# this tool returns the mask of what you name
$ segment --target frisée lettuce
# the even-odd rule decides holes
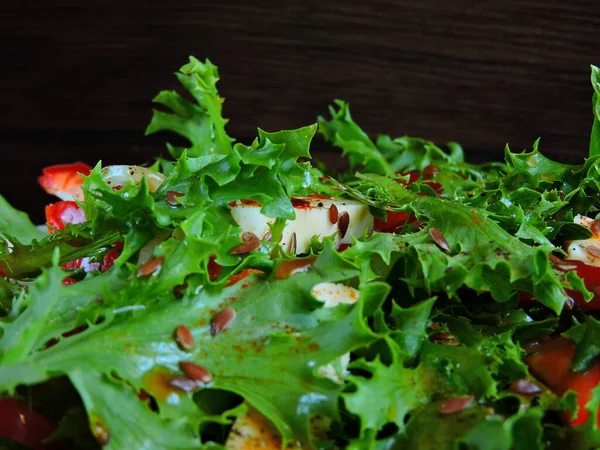
[[[447,151],[429,141],[412,137],[368,136],[352,118],[348,103],[336,100],[327,117],[297,129],[269,132],[259,129],[253,143],[243,144],[227,134],[215,65],[192,58],[175,74],[186,92],[162,91],[154,99],[157,108],[145,133],[172,132],[189,141],[183,146],[166,145],[171,159],[159,158],[148,170],[160,173],[158,186],[130,178],[116,186],[107,182],[107,170],[99,162],[82,180],[83,201],[70,205],[83,211],[85,223],[71,223],[65,219],[46,236],[0,196],[0,276],[0,390],[3,395],[32,403],[57,426],[47,439],[72,448],[143,449],[295,448],[312,449],[507,449],[554,448],[569,444],[591,449],[600,443],[597,417],[600,379],[589,389],[555,387],[528,359],[540,343],[569,338],[575,352],[564,371],[590,377],[597,361],[595,301],[599,294],[583,266],[564,260],[563,242],[591,237],[590,230],[573,222],[576,214],[596,218],[600,207],[599,69],[593,66],[594,114],[589,158],[580,165],[568,165],[545,158],[535,142],[532,152],[513,153],[507,146],[505,163],[470,164],[459,144],[449,143]],[[306,252],[280,240],[286,225],[295,220],[323,220],[337,227],[336,234],[315,233]],[[340,174],[310,160],[311,141],[321,137],[349,159],[350,171]],[[367,206],[359,213],[371,215],[373,226],[341,245],[334,234],[345,235],[355,217],[342,210],[348,201]],[[248,232],[230,211],[243,204],[268,219],[269,231],[260,237]],[[585,424],[574,424],[582,400],[587,394]],[[59,386],[69,394],[59,408],[51,401]],[[263,432],[253,436],[252,423]]]

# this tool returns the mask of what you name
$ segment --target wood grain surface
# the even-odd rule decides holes
[[[0,5],[0,106],[0,150],[5,158],[0,174],[3,194],[17,175],[30,183],[43,163],[79,158],[87,161],[149,159],[162,150],[161,139],[144,140],[142,133],[151,115],[151,99],[160,90],[178,87],[172,73],[186,62],[188,55],[211,59],[221,70],[220,93],[226,97],[225,114],[230,120],[229,133],[245,141],[253,138],[257,126],[271,131],[312,123],[335,97],[350,101],[355,119],[370,133],[408,134],[426,137],[442,144],[450,140],[458,141],[477,159],[500,157],[507,142],[513,150],[528,148],[541,135],[541,148],[549,155],[567,161],[580,160],[587,152],[591,115],[590,63],[600,64],[600,3],[596,0],[512,0],[494,1],[390,0],[214,2],[192,0],[116,1],[12,1]],[[19,170],[7,167],[9,160],[21,165]]]

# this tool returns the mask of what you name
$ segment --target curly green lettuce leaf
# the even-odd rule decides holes
[[[233,140],[225,132],[226,120],[221,117],[221,101],[215,85],[219,78],[216,67],[209,61],[202,63],[191,57],[189,63],[176,75],[198,104],[193,104],[175,92],[163,91],[155,98],[156,102],[170,109],[173,113],[155,110],[153,118],[146,131],[147,135],[159,131],[171,131],[188,139],[192,145],[187,148],[168,147],[175,159],[206,158],[192,161],[185,170],[181,166],[164,184],[177,192],[194,192],[197,196],[208,197],[222,206],[239,199],[255,200],[263,205],[262,212],[269,217],[294,218],[294,212],[289,197],[305,193],[314,182],[316,175],[308,163],[297,162],[299,158],[310,158],[309,147],[316,130],[316,124],[294,130],[286,130],[272,133],[259,129],[257,139],[249,146],[240,143],[232,145]],[[211,161],[205,157],[216,158]],[[161,192],[166,193],[166,186]]]
[[[0,343],[0,363],[9,364],[24,359],[35,349],[40,345],[39,337],[43,332],[46,320],[60,298],[59,292],[63,287],[62,282],[65,277],[64,271],[56,267],[52,267],[44,272],[37,278],[31,287],[27,296],[13,305],[15,309],[25,308],[23,312],[13,309],[13,314],[18,316],[10,323],[4,322],[0,323],[4,334]]]
[[[30,244],[26,245],[7,235],[6,237],[11,246],[0,249],[0,272],[11,278],[18,279],[28,278],[39,274],[42,268],[51,266],[54,252],[59,250],[59,265],[84,257],[93,257],[105,253],[107,249],[121,238],[121,234],[115,230],[107,230],[100,233],[95,237],[90,233],[91,225],[87,223],[69,227],[54,234],[47,236],[39,241],[35,240]]]
[[[73,369],[69,374],[69,378],[79,393],[88,412],[89,427],[94,436],[104,449],[123,449],[127,448],[162,449],[172,450],[200,448],[200,441],[196,432],[189,428],[187,421],[183,417],[178,420],[163,420],[144,403],[142,403],[136,393],[124,383],[104,374],[100,371]]]
[[[259,130],[259,137],[249,146],[237,144],[234,149],[239,153],[241,162],[240,169],[235,179],[228,183],[217,186],[208,184],[208,193],[215,202],[222,205],[241,199],[254,200],[262,204],[261,212],[269,217],[278,217],[293,220],[295,215],[290,199],[291,195],[300,195],[308,192],[308,188],[313,184],[313,177],[308,163],[298,163],[298,157],[309,157],[309,147],[316,130],[316,124],[294,130],[287,130],[274,133],[269,133]],[[260,185],[260,189],[255,188]]]
[[[312,286],[322,281],[338,281],[339,272],[330,278],[315,270],[285,279],[264,282],[240,283],[221,291],[203,290],[178,302],[172,301],[128,312],[107,311],[104,321],[47,349],[31,353],[30,346],[20,347],[17,342],[10,358],[0,366],[0,389],[9,391],[19,384],[38,383],[58,374],[67,374],[80,389],[91,420],[99,420],[105,426],[115,443],[143,441],[134,426],[115,425],[114,404],[104,400],[130,389],[127,403],[131,421],[142,421],[148,408],[142,401],[134,408],[135,393],[143,389],[153,395],[158,404],[160,419],[152,418],[154,433],[182,440],[201,422],[204,413],[193,403],[191,395],[168,386],[168,379],[181,374],[178,361],[193,361],[208,369],[214,378],[207,388],[222,389],[238,394],[269,419],[280,431],[285,441],[308,440],[309,418],[316,414],[337,419],[337,400],[341,386],[316,374],[316,368],[332,362],[347,352],[369,344],[377,338],[366,327],[361,306],[341,306],[335,317],[321,314],[320,304],[310,294]],[[226,307],[233,307],[237,313],[236,319],[227,330],[215,336],[211,336],[210,325],[216,313]],[[196,343],[192,352],[180,350],[173,337],[174,330],[183,323],[191,330]],[[131,287],[125,291],[128,297],[147,296],[140,287]],[[37,315],[23,317],[22,325],[39,323]],[[52,289],[58,289],[58,275]],[[50,315],[47,307],[43,314]]]
[[[456,143],[448,143],[449,152],[446,152],[431,142],[423,139],[406,136],[393,139],[386,135],[379,135],[374,143],[363,130],[353,120],[347,103],[337,100],[334,106],[330,106],[331,121],[319,116],[319,130],[328,142],[342,149],[343,155],[348,157],[351,169],[360,168],[361,172],[385,175],[391,178],[399,178],[413,171],[421,172],[426,169],[434,171],[415,184],[416,188],[432,191],[428,183],[435,182],[442,186],[444,195],[454,197],[472,196],[472,191],[480,191],[483,183],[487,177],[499,174],[503,168],[501,164],[490,164],[478,166],[465,163],[462,148]]]
[[[362,166],[364,172],[392,176],[399,172],[414,170],[420,170],[437,161],[460,163],[464,160],[462,149],[456,144],[451,145],[451,153],[447,154],[430,142],[421,139],[405,137],[392,140],[389,136],[380,136],[375,144],[352,118],[348,103],[336,99],[335,106],[330,106],[331,121],[322,117],[318,117],[319,130],[328,141],[341,148],[344,156],[348,157],[352,168]]]
[[[42,239],[47,235],[43,231],[39,230],[31,221],[26,213],[16,209],[9,204],[4,197],[0,196],[0,235],[4,236],[8,235],[13,237],[25,244],[29,244],[34,240],[38,240]]]
[[[365,171],[370,172],[389,175],[392,176],[395,172],[377,147],[364,131],[354,122],[351,116],[349,106],[346,102],[337,99],[335,103],[338,108],[337,111],[334,106],[330,106],[329,110],[332,117],[330,121],[321,116],[318,118],[319,130],[326,140],[343,149],[342,155],[348,157],[352,168],[360,165],[365,167]]]
[[[512,381],[525,377],[527,370],[521,361],[521,350],[512,342],[510,332],[497,335],[485,335],[467,322],[461,324],[462,330],[454,323],[448,328],[462,343],[456,346],[424,342],[417,364],[406,364],[397,347],[392,346],[392,363],[385,364],[377,358],[371,362],[360,360],[351,365],[352,374],[349,378],[351,388],[343,396],[346,408],[360,419],[360,436],[352,441],[348,448],[409,448],[422,449],[445,448],[452,449],[460,442],[468,448],[487,448],[485,435],[496,435],[497,448],[536,448],[542,436],[542,419],[545,408],[558,406],[555,397],[549,393],[544,395],[543,406],[531,408],[528,400],[504,390]],[[447,399],[465,395],[474,395],[473,403],[464,410],[451,414],[440,414],[438,408]],[[522,405],[521,409],[513,407],[502,417],[503,410],[494,411],[493,404],[500,408],[505,401]],[[394,433],[388,437],[377,437],[381,430],[388,429],[390,424],[394,424]]]
[[[192,145],[186,148],[189,155],[193,157],[216,154],[231,154],[233,139],[228,136],[225,130],[227,120],[222,117],[222,106],[223,100],[218,94],[216,85],[219,80],[218,70],[208,59],[203,63],[195,58],[190,56],[189,63],[185,65],[175,74],[180,82],[196,102],[191,102],[175,91],[162,91],[154,98],[154,102],[172,111],[171,113],[155,109],[151,121],[146,130],[146,135],[165,130],[172,131],[187,139]],[[168,149],[175,158],[179,158],[184,148],[175,147],[168,144]]]
[[[416,355],[417,352],[427,336],[427,327],[432,309],[436,299],[434,298],[421,302],[409,308],[401,308],[395,302],[392,306],[390,317],[393,324],[393,329],[390,333],[391,337],[399,347],[399,351],[409,357]]]
[[[560,312],[568,297],[565,291],[565,286],[570,286],[565,276],[553,268],[547,256],[554,246],[537,247],[529,245],[506,231],[483,210],[451,200],[427,196],[416,196],[397,183],[389,183],[389,178],[372,174],[361,176],[362,190],[379,198],[379,205],[382,201],[395,206],[408,205],[419,219],[427,222],[427,227],[418,232],[400,235],[397,240],[404,243],[406,259],[403,280],[412,288],[420,288],[435,292],[442,291],[453,297],[459,288],[466,286],[480,293],[489,291],[496,301],[505,302],[519,291],[526,291],[534,294],[535,298],[556,312]],[[439,234],[449,243],[450,251],[443,250],[430,234]]]
[[[575,355],[573,356],[572,369],[576,371],[582,372],[586,371],[589,367],[600,355],[600,321],[589,315],[584,322],[574,326],[562,334],[576,343]]]
[[[23,359],[40,350],[53,339],[62,339],[61,334],[71,331],[77,327],[87,325],[89,321],[93,322],[99,318],[107,307],[118,307],[110,304],[111,294],[122,290],[128,283],[119,271],[113,270],[98,276],[90,277],[72,285],[64,285],[63,280],[69,274],[55,266],[42,271],[29,288],[27,294],[13,299],[11,309],[6,317],[1,319],[0,328],[4,331],[0,342],[0,363],[5,364]],[[102,303],[97,302],[101,297],[105,298]]]
[[[569,192],[578,184],[574,180],[576,172],[581,166],[562,163],[549,159],[540,153],[539,148],[539,138],[534,144],[532,151],[527,153],[512,153],[507,145],[505,152],[505,158],[510,171],[504,183],[509,183],[508,179],[510,176],[510,183],[517,186],[526,186],[534,188],[550,186],[554,183],[559,183],[562,188],[565,192]]]
[[[499,415],[490,414],[489,407],[475,405],[455,414],[444,416],[440,415],[437,410],[437,405],[431,404],[413,412],[407,427],[406,433],[397,435],[387,439],[388,448],[409,448],[417,450],[453,450],[457,448],[463,448],[467,450],[491,449],[496,450],[525,450],[535,448],[542,448],[542,437],[543,433],[542,420],[544,412],[542,408],[525,409],[506,419]]]
[[[369,430],[376,431],[389,423],[395,424],[401,433],[404,429],[406,416],[414,409],[428,401],[427,387],[414,369],[404,367],[402,359],[397,359],[387,366],[378,360],[370,362],[359,360],[352,364],[351,369],[356,370],[369,374],[369,379],[364,376],[350,376],[348,381],[354,385],[355,390],[343,395],[346,408],[352,413],[360,417],[361,429],[361,436],[365,436]]]
[[[548,251],[528,245],[508,233],[482,211],[432,197],[418,197],[410,203],[417,215],[428,221],[428,226],[438,231],[448,241],[451,252],[444,252],[425,231],[420,232],[421,243],[416,236],[406,237],[412,241],[410,261],[422,270],[407,274],[410,283],[428,288],[442,288],[451,295],[463,284],[479,292],[489,292],[498,301],[506,301],[520,289],[533,293],[535,298],[556,312],[560,312],[568,296],[565,292],[561,275],[550,264],[547,257]]]

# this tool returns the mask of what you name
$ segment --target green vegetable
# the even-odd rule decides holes
[[[0,227],[3,237],[7,237],[12,236],[22,242],[28,244],[35,239],[39,240],[44,237],[44,233],[36,228],[30,220],[26,213],[16,210],[0,195]]]
[[[576,350],[573,362],[573,370],[578,371],[583,371],[587,370],[600,354],[600,322],[590,315],[584,323],[575,326],[562,334],[576,343]]]
[[[591,231],[572,222],[577,213],[595,218],[600,211],[600,89],[598,68],[592,67],[594,114],[589,158],[582,165],[568,165],[545,158],[535,141],[532,151],[517,154],[505,149],[506,163],[469,164],[459,144],[447,143],[447,151],[424,139],[382,135],[372,140],[352,118],[348,104],[339,100],[330,108],[331,118],[298,129],[268,132],[259,128],[252,144],[237,142],[226,133],[216,66],[193,58],[175,74],[186,92],[162,91],[153,100],[158,106],[145,133],[174,132],[189,142],[184,148],[167,144],[172,160],[159,159],[152,167],[166,178],[154,193],[145,179],[114,189],[106,184],[100,163],[84,179],[82,208],[87,221],[46,236],[0,196],[0,233],[5,244],[0,250],[0,392],[23,399],[34,385],[42,409],[61,425],[52,438],[67,439],[76,448],[102,447],[109,449],[225,449],[233,422],[255,410],[277,431],[268,437],[291,447],[348,449],[504,449],[557,448],[575,443],[585,449],[600,444],[597,426],[600,388],[594,389],[587,407],[593,417],[583,427],[569,428],[561,422],[562,411],[577,406],[573,393],[560,398],[535,380],[524,361],[530,342],[561,334],[576,342],[573,370],[584,371],[597,363],[599,321],[570,303],[595,298],[595,285],[558,260],[564,240],[589,239]],[[313,194],[335,196],[337,206],[353,200],[369,207],[377,228],[352,239],[350,248],[336,248],[335,236],[325,233],[312,237],[310,254],[299,259],[280,243],[286,224],[298,215],[292,199]],[[270,235],[249,237],[231,215],[230,204],[239,200],[256,203],[270,220]],[[310,164],[310,145],[317,132],[349,159],[351,170],[340,174]],[[59,379],[79,395],[55,409]],[[325,209],[327,224],[340,228],[341,214]],[[540,392],[522,393],[514,386],[534,382]],[[332,298],[318,298],[318,286],[330,289]],[[64,264],[86,257],[86,266]],[[384,227],[399,220],[395,230]]]

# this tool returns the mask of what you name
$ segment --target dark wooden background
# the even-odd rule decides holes
[[[542,136],[541,147],[548,155],[566,161],[578,161],[586,155],[591,121],[590,63],[600,64],[600,2],[596,0],[505,0],[501,1],[383,0],[240,2],[205,3],[197,0],[11,1],[0,5],[0,152],[0,192],[23,209],[34,210],[48,200],[35,185],[35,178],[44,165],[81,159],[92,164],[101,158],[107,163],[148,161],[162,152],[165,137],[143,138],[143,131],[151,116],[151,99],[159,90],[177,88],[172,72],[186,62],[188,55],[211,59],[221,70],[220,92],[226,97],[225,115],[231,119],[228,131],[243,142],[253,139],[257,125],[268,130],[296,127],[313,122],[334,98],[350,100],[355,118],[370,133],[421,135],[442,144],[451,139],[461,142],[473,160],[499,158],[506,143],[514,150],[529,148],[536,138]]]

